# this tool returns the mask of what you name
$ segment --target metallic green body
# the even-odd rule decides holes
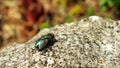
[[[40,49],[44,47],[48,42],[45,42],[45,39],[52,39],[52,36],[49,34],[45,35],[44,34],[41,38],[36,41],[35,46],[35,47]]]

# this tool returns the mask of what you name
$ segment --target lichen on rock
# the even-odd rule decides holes
[[[90,16],[92,17],[81,19],[80,21],[76,21],[68,24],[68,23],[62,25],[58,25],[52,28],[48,29],[44,29],[42,30],[35,36],[27,42],[22,44],[14,43],[12,45],[8,45],[8,47],[4,49],[0,50],[0,67],[3,68],[44,68],[42,67],[49,68],[67,68],[74,67],[72,68],[86,67],[90,67],[109,68],[119,68],[120,66],[120,21],[116,21],[105,18],[100,17],[96,16]],[[52,49],[46,49],[42,51],[38,52],[35,48],[35,42],[33,42],[42,36],[43,35],[48,33],[54,33],[55,35],[55,37],[58,41],[50,48]]]

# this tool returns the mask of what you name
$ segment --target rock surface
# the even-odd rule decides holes
[[[120,68],[120,21],[114,21],[109,19],[103,18],[96,16],[90,16],[92,17],[82,19],[79,21],[73,22],[69,24],[58,25],[52,28],[48,29],[41,30],[39,33],[30,40],[28,42],[21,44],[17,43],[9,44],[6,48],[1,50],[0,53],[0,68],[68,68],[72,67],[74,68],[85,67],[89,67],[108,68]],[[36,40],[46,33],[50,33],[51,32],[55,34],[55,38],[58,40],[50,49],[46,49],[40,52],[37,51],[34,46]]]

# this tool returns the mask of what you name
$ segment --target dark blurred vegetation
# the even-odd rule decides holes
[[[111,18],[112,19],[119,20],[120,18],[120,0],[0,0],[0,46],[8,44],[8,43],[13,41],[20,42],[24,42],[31,38],[32,37],[40,31],[41,29],[48,28],[52,27],[58,24],[69,23],[75,20],[78,20],[84,17],[88,17],[89,16],[94,15]]]

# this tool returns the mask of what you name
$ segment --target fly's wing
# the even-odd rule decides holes
[[[42,40],[40,44],[39,42],[40,46],[39,44],[39,50],[41,50],[45,48],[48,42],[48,39],[44,39],[46,40]]]

